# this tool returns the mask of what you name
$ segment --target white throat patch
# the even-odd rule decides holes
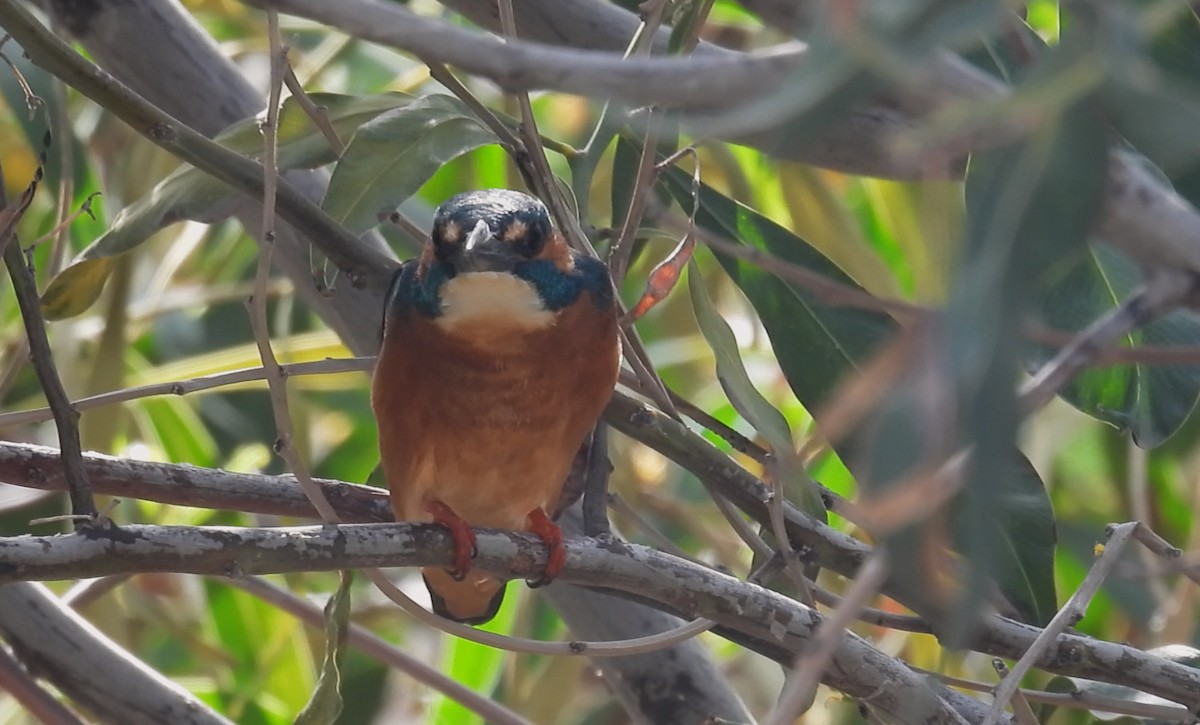
[[[458,275],[441,286],[441,315],[435,318],[435,323],[448,332],[453,332],[465,323],[475,327],[481,323],[489,323],[505,329],[534,330],[544,328],[553,323],[555,316],[554,312],[547,310],[533,285],[510,274],[501,272],[479,272]]]

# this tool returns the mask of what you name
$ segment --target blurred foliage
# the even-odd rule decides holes
[[[1017,85],[1017,101],[986,111],[1038,126],[1040,132],[973,158],[966,182],[901,182],[862,178],[780,161],[751,148],[703,141],[694,156],[659,176],[621,295],[628,304],[689,226],[866,293],[919,305],[944,305],[952,346],[938,371],[947,390],[964,401],[951,441],[980,451],[946,542],[998,585],[1027,620],[1045,621],[1085,576],[1106,523],[1142,517],[1171,543],[1196,548],[1200,365],[1114,365],[1087,371],[1049,406],[1019,425],[1012,385],[1019,364],[1033,369],[1056,351],[1021,338],[1027,314],[1066,332],[1079,330],[1127,296],[1138,280],[1132,263],[1103,246],[1083,247],[1097,210],[1110,124],[1194,202],[1200,201],[1194,138],[1200,101],[1200,23],[1192,11],[1161,2],[1028,2],[1021,47],[993,2],[910,2],[870,3],[856,46],[815,38],[813,72],[752,112],[770,117],[795,116],[791,133],[805,137],[837,123],[841,113],[904,72],[881,61],[915,64],[941,42],[955,44]],[[1,71],[0,154],[10,195],[31,179],[46,120],[56,133],[44,187],[20,225],[44,291],[56,361],[72,397],[254,366],[258,360],[243,302],[250,292],[258,250],[237,224],[216,221],[228,194],[20,58],[13,58],[46,109],[30,118],[11,74]],[[678,290],[638,322],[638,329],[662,378],[676,393],[758,444],[806,443],[817,435],[813,419],[895,339],[901,326],[887,310],[838,307],[773,269],[717,251],[695,254],[696,285],[727,325],[709,319],[737,381],[717,380],[715,359],[686,294]],[[348,149],[335,171],[325,207],[360,233],[396,207],[425,229],[439,201],[465,189],[523,185],[494,136],[410,57],[283,19],[298,77],[328,110]],[[145,574],[84,611],[103,631],[239,723],[291,723],[317,686],[325,645],[323,634],[222,581]],[[146,399],[83,414],[85,447],[117,455],[263,473],[282,473],[265,386],[246,384],[189,395]],[[540,723],[619,723],[625,719],[585,661],[505,654],[417,629],[361,581],[353,586],[351,618],[412,655]],[[744,575],[751,555],[692,476],[634,441],[614,435],[612,489],[639,517],[613,512],[614,525],[631,541],[654,544],[646,524],[693,556]],[[602,106],[574,96],[537,93],[533,106],[543,135],[587,158],[551,155],[552,168],[574,188],[596,247],[605,249],[625,216],[642,138],[635,127],[596,147],[587,146]],[[912,471],[939,432],[921,409],[916,375],[887,384],[876,418],[815,449],[805,464],[812,478],[844,496],[885,491]],[[318,476],[381,484],[366,377],[344,374],[289,379],[296,443]],[[1179,582],[1117,577],[1105,586],[1078,628],[1086,634],[1145,647],[1196,644],[1196,591]],[[478,723],[477,715],[349,648],[341,660],[342,723],[391,722]],[[268,312],[277,353],[284,362],[346,355],[345,349],[281,277],[273,282]],[[43,405],[11,289],[0,287],[0,407],[7,411]],[[267,46],[262,15],[236,2],[190,2],[197,19],[242,64],[262,63]],[[934,639],[860,624],[854,630],[920,667],[990,683],[996,677],[985,659],[943,650]],[[779,666],[710,634],[705,641],[753,712],[768,713],[782,678]],[[331,165],[337,157],[291,101],[281,121],[281,164],[292,169]],[[264,517],[126,501],[113,511],[118,521],[181,524],[263,525]],[[536,596],[510,594],[492,629],[524,636],[566,638],[561,622]],[[732,0],[717,0],[700,35],[747,48],[779,39]],[[1125,344],[1200,345],[1200,319],[1180,311],[1131,335]],[[0,535],[25,533],[31,518],[61,512],[56,497],[0,496]],[[805,722],[857,722],[855,704],[824,690]],[[916,567],[935,522],[889,537],[902,565]],[[336,576],[316,573],[278,578],[319,605],[336,586]],[[510,118],[516,107],[487,83],[466,81],[484,103]],[[251,120],[222,136],[233,147],[255,154],[258,132]],[[5,428],[7,439],[54,444],[53,426]],[[951,615],[974,608],[985,588],[977,578],[967,592],[951,593]],[[707,430],[703,435],[756,473],[770,473]],[[1047,708],[1042,722],[1084,723],[1087,713]],[[0,697],[0,724],[29,722],[11,700]],[[1070,681],[1031,674],[1026,684],[1070,692]],[[414,245],[385,223],[398,256],[411,256]],[[43,240],[69,212],[87,203],[90,212]],[[823,574],[820,584],[839,591],[845,582]],[[866,536],[831,514],[832,525]]]

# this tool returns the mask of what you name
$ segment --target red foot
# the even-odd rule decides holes
[[[476,537],[469,524],[459,516],[448,506],[440,501],[430,501],[425,506],[425,510],[433,516],[434,522],[442,525],[449,529],[454,542],[454,557],[453,564],[447,571],[457,580],[461,580],[469,569],[471,560],[476,555]]]
[[[559,575],[565,563],[565,551],[561,529],[549,519],[543,509],[540,507],[530,512],[527,517],[526,524],[528,530],[538,536],[549,548],[548,560],[541,578],[528,584],[533,587],[546,585]]]

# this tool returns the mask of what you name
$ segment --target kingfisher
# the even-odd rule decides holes
[[[435,612],[454,621],[479,625],[494,617],[503,599],[506,582],[470,568],[475,545],[473,526],[530,531],[543,540],[550,552],[541,582],[553,580],[565,562],[562,532],[550,518],[577,452],[611,397],[618,376],[620,349],[613,285],[604,263],[569,248],[541,201],[518,191],[491,189],[457,194],[437,208],[431,233],[420,256],[403,264],[394,278],[385,307],[382,343],[372,381],[372,405],[378,424],[381,459],[397,521],[441,523],[451,531],[455,548],[452,567],[421,569]]]

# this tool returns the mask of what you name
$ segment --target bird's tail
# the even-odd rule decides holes
[[[485,623],[495,616],[504,598],[506,582],[477,571],[468,571],[463,579],[457,580],[443,568],[422,568],[423,578],[431,596],[433,610],[439,615],[458,622],[474,625]]]

